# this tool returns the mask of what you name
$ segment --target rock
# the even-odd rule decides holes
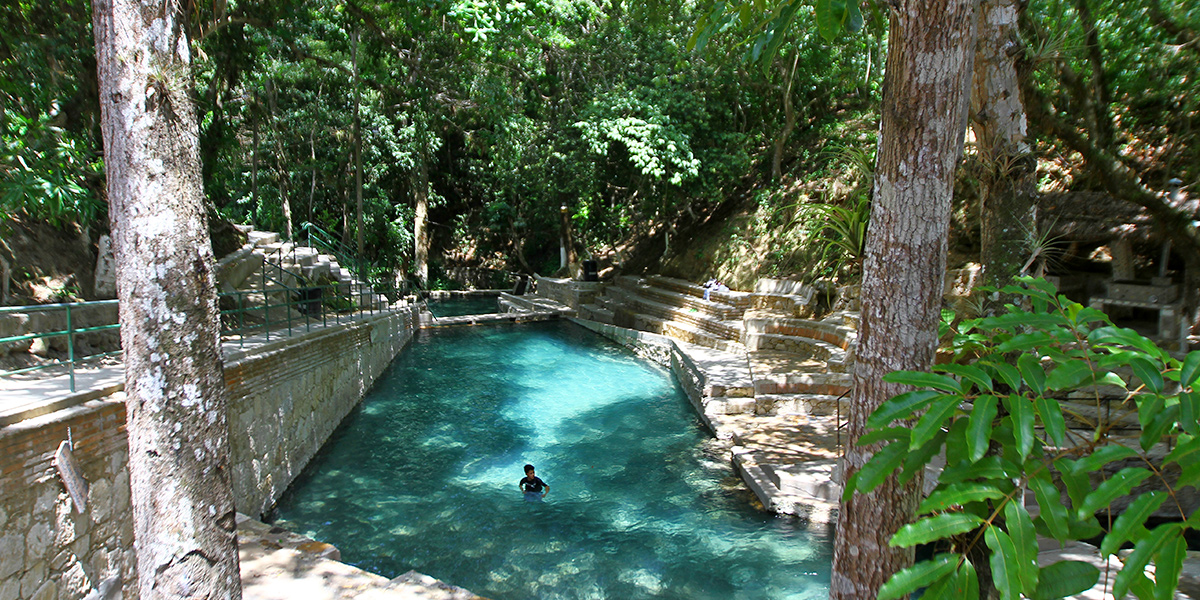
[[[24,571],[25,567],[25,549],[24,542],[19,535],[8,535],[0,538],[0,579],[4,579],[14,574]],[[18,594],[14,593],[13,598]]]

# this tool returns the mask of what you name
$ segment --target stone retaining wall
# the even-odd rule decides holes
[[[0,428],[0,600],[78,600],[97,590],[120,586],[125,599],[137,598],[123,392]],[[235,503],[240,512],[257,515],[268,509],[413,334],[416,327],[415,313],[407,309],[282,340],[226,358]],[[81,474],[88,483],[87,506],[82,513],[76,511],[51,461],[60,443],[67,438],[69,428]]]
[[[257,349],[251,356],[226,358],[225,377],[228,390],[234,498],[238,511],[259,519],[274,503],[375,381],[416,330],[415,311],[405,310],[359,321],[331,330],[290,338]]]
[[[125,430],[124,393],[117,394],[0,429],[0,598],[47,600],[81,598],[107,581],[110,586],[124,581],[124,598],[136,598],[136,576],[127,464],[128,454]],[[53,457],[60,443],[68,438],[68,427],[74,442],[74,453],[80,472],[89,484],[86,507],[82,514],[75,509],[53,465]]]

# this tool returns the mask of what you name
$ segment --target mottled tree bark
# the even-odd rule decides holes
[[[981,3],[971,102],[971,119],[981,160],[986,170],[982,178],[981,211],[981,257],[984,284],[996,286],[1006,285],[1017,275],[1028,257],[1027,237],[1034,232],[1034,208],[1036,197],[1036,162],[1026,141],[1027,123],[1014,61],[1021,48],[1017,35],[1017,0],[985,0]]]
[[[427,167],[424,153],[420,153],[417,159],[416,171],[413,184],[413,189],[415,206],[414,225],[414,262],[416,274],[422,288],[427,287],[429,271],[428,266],[429,239],[428,234],[429,187]]]
[[[844,473],[847,478],[859,469],[880,446],[855,443],[865,431],[866,417],[883,402],[904,389],[882,381],[883,376],[895,370],[926,370],[931,365],[936,347],[936,327],[940,312],[954,174],[965,134],[968,93],[974,55],[976,0],[899,0],[891,5],[890,34],[872,210],[863,270],[862,318],[855,373],[855,389],[849,417]],[[888,540],[914,513],[921,484],[921,476],[902,486],[892,476],[871,494],[857,494],[841,504],[835,543],[830,596],[834,599],[873,599],[893,573],[912,564],[913,550],[889,547]]]
[[[129,457],[140,598],[237,599],[241,596],[229,462],[225,390],[220,356],[212,252],[206,223],[198,147],[198,128],[192,103],[189,46],[184,30],[184,17],[177,4],[151,0],[95,0],[93,11],[110,216],[116,258],[122,341],[125,354]]]

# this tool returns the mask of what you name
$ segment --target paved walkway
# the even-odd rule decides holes
[[[76,366],[73,392],[68,366],[60,365],[13,376],[0,377],[0,427],[47,414],[124,390],[124,364],[119,354]],[[325,322],[298,323],[292,326],[290,338],[286,329],[246,336],[227,336],[222,343],[222,354],[226,363],[241,359],[249,353],[261,351],[266,347],[284,343],[293,337],[376,316],[382,313],[375,312],[329,319]]]

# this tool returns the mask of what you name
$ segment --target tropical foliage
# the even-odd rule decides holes
[[[1200,351],[1179,360],[1133,330],[1114,327],[1103,313],[1068,300],[1044,280],[1024,278],[1022,283],[999,291],[1021,297],[1028,307],[1009,305],[1006,314],[964,321],[955,327],[952,361],[935,367],[933,373],[895,372],[885,379],[916,388],[886,401],[867,421],[871,431],[860,443],[881,445],[873,457],[847,484],[846,493],[869,492],[895,471],[903,482],[921,476],[936,456],[944,453],[945,463],[932,490],[922,499],[913,523],[900,530],[890,542],[895,546],[933,545],[933,556],[894,576],[879,594],[885,600],[926,587],[923,598],[975,598],[994,586],[1002,598],[1061,598],[1090,588],[1106,576],[1117,599],[1131,591],[1142,600],[1169,597],[1177,585],[1186,551],[1184,535],[1200,526],[1200,512],[1186,510],[1176,491],[1200,483]],[[1066,560],[1039,567],[1037,536],[1064,542],[1099,538],[1102,557],[1116,556],[1124,566],[1114,573],[1104,573],[1088,562]],[[1155,566],[1153,580],[1145,574],[1150,563]],[[1031,491],[1037,504],[1025,501]]]

